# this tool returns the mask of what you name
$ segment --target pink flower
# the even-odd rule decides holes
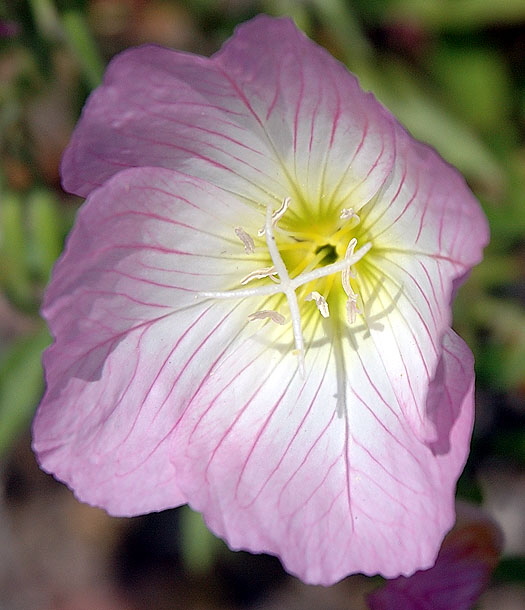
[[[330,584],[355,571],[392,577],[430,567],[454,518],[454,487],[467,455],[473,416],[473,365],[468,347],[450,330],[452,290],[478,260],[489,235],[484,217],[461,177],[430,148],[413,140],[343,66],[299,32],[289,20],[261,16],[240,27],[232,39],[210,59],[152,46],[129,50],[112,61],[102,86],[90,97],[63,161],[64,188],[87,197],[49,286],[43,310],[56,340],[44,357],[48,388],[34,422],[34,447],[43,468],[68,484],[79,498],[117,515],[133,515],[189,503],[232,548],[277,554],[289,571],[308,582]]]
[[[409,578],[400,577],[387,583],[368,597],[370,610],[390,610],[399,608],[405,610],[470,610],[488,585],[492,573],[498,562],[503,542],[501,531],[479,508],[462,504],[458,504],[458,521],[453,530],[446,536],[434,566],[426,571],[417,572]]]

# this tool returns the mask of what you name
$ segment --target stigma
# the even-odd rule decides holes
[[[279,224],[292,204],[291,198],[286,197],[278,209],[274,210],[271,205],[266,205],[265,224],[257,233],[258,244],[243,227],[235,227],[234,231],[246,254],[252,254],[262,249],[268,260],[268,265],[254,270],[238,280],[241,286],[251,285],[245,288],[237,288],[221,291],[204,291],[197,294],[200,298],[215,299],[253,299],[280,295],[285,297],[289,319],[293,335],[294,351],[298,358],[298,367],[300,375],[305,377],[305,345],[301,312],[307,306],[302,303],[313,302],[322,318],[330,318],[329,301],[334,292],[341,293],[339,289],[334,288],[335,282],[320,282],[324,278],[340,275],[340,287],[346,299],[346,314],[347,324],[353,324],[361,311],[357,306],[358,296],[352,285],[352,280],[356,277],[352,268],[372,249],[371,241],[357,249],[357,239],[353,236],[347,243],[344,256],[335,256],[336,260],[327,264],[326,249],[337,253],[337,248],[328,242],[324,245],[312,246],[310,258],[300,264],[305,268],[300,272],[291,274],[282,252],[302,242],[309,242],[304,237],[304,231],[293,231],[293,223],[287,223],[287,230],[281,230]],[[352,209],[343,208],[339,215],[340,225],[335,233],[339,242],[360,222],[359,217]],[[248,321],[262,320],[281,325],[288,323],[286,315],[276,310],[261,307],[248,316]],[[314,234],[315,226],[307,234]]]

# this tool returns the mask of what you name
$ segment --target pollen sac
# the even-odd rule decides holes
[[[243,243],[246,254],[253,254],[255,251],[255,246],[253,238],[241,227],[235,227],[234,231],[237,236],[241,241]]]
[[[305,297],[305,301],[315,301],[316,304],[319,311],[324,318],[328,318],[330,314],[329,313],[329,309],[328,304],[326,300],[320,293],[316,291],[312,291]]]
[[[276,311],[272,310],[260,310],[249,315],[248,318],[251,321],[261,319],[269,319],[273,322],[277,324],[281,325],[285,324],[286,319],[283,315]]]

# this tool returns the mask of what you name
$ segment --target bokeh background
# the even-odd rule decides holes
[[[377,580],[354,576],[330,588],[306,586],[283,572],[276,558],[231,552],[205,530],[199,516],[184,508],[132,519],[109,518],[103,511],[79,504],[65,487],[39,471],[30,449],[30,422],[43,388],[40,354],[50,339],[38,312],[43,290],[81,201],[61,191],[58,163],[87,95],[100,81],[106,63],[116,52],[148,41],[208,56],[216,51],[237,25],[260,12],[291,16],[307,34],[348,65],[415,136],[433,145],[446,159],[458,167],[481,202],[491,223],[492,241],[482,262],[457,297],[454,326],[475,352],[477,371],[477,416],[471,455],[458,487],[458,497],[481,505],[498,523],[506,537],[503,556],[489,588],[477,606],[483,610],[519,610],[525,606],[525,0],[77,0],[6,0],[0,3],[0,608],[4,610],[281,609],[365,609],[364,593],[378,585]]]

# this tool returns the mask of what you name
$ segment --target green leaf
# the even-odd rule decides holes
[[[514,154],[506,155],[505,161],[507,166],[506,171],[508,177],[506,195],[503,201],[499,201],[495,204],[484,206],[490,224],[492,237],[492,249],[506,252],[513,243],[521,242],[525,233],[525,217],[523,205],[525,198],[525,159],[522,152],[517,149]]]
[[[274,16],[283,16],[290,17],[300,29],[308,35],[311,35],[311,20],[309,16],[306,4],[301,3],[294,0],[265,0],[263,7],[264,12]]]
[[[373,60],[373,49],[364,32],[354,10],[352,10],[344,0],[310,0],[312,5],[315,9],[317,18],[337,44],[344,54],[346,63],[350,70],[355,72],[367,69],[368,64]]]
[[[99,53],[98,49],[87,24],[86,20],[80,11],[72,10],[67,10],[62,17],[62,25],[68,42],[79,62],[85,77],[86,81],[91,88],[94,88],[100,84],[104,68],[104,63]]]
[[[388,8],[382,12],[382,22],[402,21],[408,19],[415,20],[426,28],[438,29],[476,29],[494,24],[521,24],[525,18],[525,2],[521,0],[391,0],[388,4]]]
[[[39,189],[31,193],[28,199],[28,211],[31,251],[33,266],[42,282],[47,282],[53,265],[61,252],[62,244],[62,234],[63,218],[56,200],[52,193],[43,189]]]
[[[525,308],[517,302],[486,296],[477,301],[472,308],[472,312],[478,322],[489,331],[491,342],[479,356],[478,363],[480,370],[488,383],[494,388],[505,390],[522,386],[525,382]]]
[[[494,49],[480,47],[474,47],[470,44],[465,46],[455,45],[441,45],[432,62],[433,72],[456,109],[469,124],[490,134],[495,130],[501,131],[506,124],[511,113],[512,99],[511,87],[504,60]]]
[[[191,574],[196,575],[208,573],[215,559],[219,547],[222,543],[208,530],[200,513],[193,511],[187,506],[183,506],[180,511],[181,527],[181,547],[184,565]]]
[[[27,248],[24,224],[24,217],[22,199],[17,195],[9,191],[0,193],[0,287],[4,288],[9,297],[21,307],[26,307],[30,305],[32,300],[32,288],[27,260]]]
[[[0,456],[6,452],[18,435],[30,422],[43,389],[43,378],[41,362],[41,353],[50,342],[50,338],[46,328],[42,326],[35,334],[21,339],[11,346],[0,362]]]
[[[34,22],[37,32],[45,39],[55,41],[60,38],[61,32],[57,9],[54,2],[51,0],[30,0],[29,4],[33,17]]]

